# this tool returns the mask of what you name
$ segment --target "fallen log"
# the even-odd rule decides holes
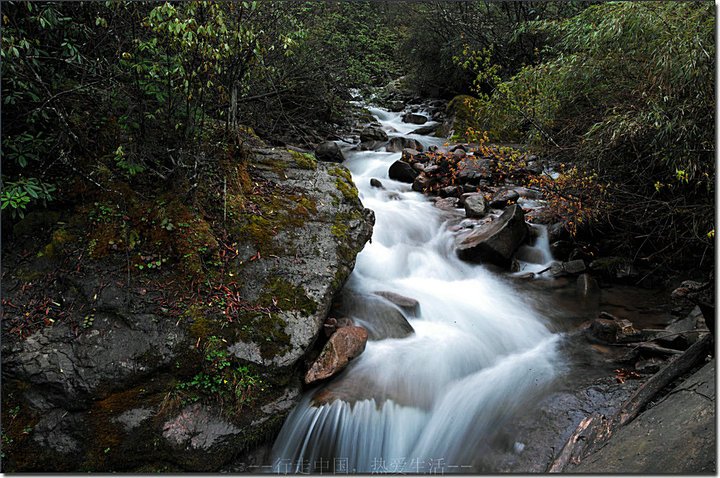
[[[569,437],[558,456],[551,465],[548,472],[553,473],[561,473],[569,463],[577,464],[586,456],[594,451],[606,441],[616,430],[632,421],[659,392],[679,377],[688,372],[703,361],[707,354],[712,351],[712,338],[711,334],[706,334],[684,352],[667,363],[665,367],[658,372],[642,385],[627,399],[616,413],[609,419],[602,415],[596,414],[584,418]]]
[[[680,376],[686,373],[703,361],[708,352],[711,351],[712,336],[708,334],[703,337],[684,352],[671,361],[634,392],[632,396],[625,402],[621,408],[611,419],[610,428],[614,429],[625,425],[634,419],[647,404],[664,388]]]

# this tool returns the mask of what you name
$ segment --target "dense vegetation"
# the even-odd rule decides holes
[[[367,91],[402,76],[419,96],[473,94],[471,131],[460,132],[469,139],[487,130],[491,141],[527,143],[566,166],[558,196],[572,199],[568,214],[593,219],[579,231],[587,236],[607,237],[605,248],[654,266],[712,266],[714,234],[714,4],[703,2],[496,2],[335,2],[184,2],[180,3],[106,2],[14,2],[2,4],[2,208],[6,226],[34,209],[77,198],[80,191],[117,189],[120,182],[134,189],[192,183],[199,167],[235,150],[238,125],[248,125],[269,142],[309,145],[336,134],[348,113],[351,87]]]

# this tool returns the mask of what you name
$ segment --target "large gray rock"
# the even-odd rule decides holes
[[[2,460],[5,471],[55,470],[137,471],[149,463],[159,463],[190,471],[215,471],[274,435],[297,398],[302,378],[298,365],[318,339],[333,300],[352,271],[357,254],[371,235],[375,215],[361,204],[349,173],[344,166],[311,160],[307,155],[263,146],[250,150],[253,181],[275,191],[268,210],[227,217],[227,244],[234,246],[224,273],[234,277],[231,294],[237,309],[227,315],[225,307],[201,307],[194,302],[174,311],[168,309],[186,289],[170,289],[166,283],[186,274],[169,262],[148,282],[135,271],[128,285],[125,253],[117,253],[93,262],[83,256],[82,275],[72,262],[56,281],[35,290],[54,300],[54,311],[62,310],[67,316],[22,338],[10,328],[22,318],[23,308],[3,310],[2,373],[4,390],[21,403],[23,413],[15,422],[41,416],[31,440],[15,439],[14,451]],[[211,374],[206,356],[211,351],[225,358],[233,371],[247,366],[264,385],[255,386],[251,404],[223,403],[233,394],[228,389],[213,395],[202,392],[202,377]],[[3,261],[2,297],[20,305],[28,301],[21,288],[11,288],[21,270]],[[197,410],[180,406],[187,398],[200,399]],[[175,229],[176,235],[193,232]],[[29,261],[28,270],[40,267]],[[35,453],[40,442],[43,454]],[[232,385],[233,376],[223,377]]]
[[[411,138],[401,137],[392,137],[386,146],[386,151],[391,152],[400,152],[407,148],[415,150],[419,152],[423,151],[423,147],[421,143],[416,140]]]
[[[470,232],[458,235],[456,242],[456,252],[460,258],[467,261],[480,263],[487,262],[508,268],[513,254],[528,236],[528,229],[524,219],[524,212],[518,205],[514,205],[503,212],[503,214],[491,222],[483,224]]]
[[[404,161],[396,160],[390,167],[388,171],[389,178],[398,181],[408,183],[413,183],[419,172],[413,168],[410,164]]]
[[[376,291],[375,294],[380,296],[399,307],[406,313],[411,316],[417,316],[419,311],[419,302],[415,299],[403,296],[399,294],[388,291]]]
[[[470,193],[471,194],[463,194],[463,199],[466,216],[470,218],[480,218],[485,216],[489,211],[489,204],[483,193],[478,193],[474,194]]]
[[[421,125],[427,122],[428,118],[423,115],[412,113],[408,113],[402,116],[403,122],[408,123]]]
[[[434,124],[429,124],[416,129],[411,132],[411,134],[426,135],[431,135],[435,133],[439,126],[437,123],[432,123]]]
[[[621,474],[632,473],[656,475],[669,473],[684,474],[716,474],[716,423],[715,418],[716,382],[715,361],[713,360],[680,384],[651,408],[643,412],[632,422],[616,431],[599,450],[583,458],[578,465],[569,464],[563,471],[586,474],[602,473]]]
[[[335,142],[331,141],[327,141],[320,144],[316,150],[315,153],[316,158],[321,161],[333,162],[338,163],[342,163],[345,159],[341,150],[339,146]]]
[[[414,332],[406,317],[413,317],[419,313],[419,304],[413,299],[388,292],[377,292],[373,294],[362,294],[352,291],[345,290],[342,294],[342,304],[341,313],[353,318],[354,323],[364,328],[367,332],[369,341],[382,340],[388,338],[405,338]]]
[[[376,141],[383,142],[388,140],[388,136],[386,132],[380,128],[371,126],[366,128],[361,131],[360,138],[361,142],[367,142]]]

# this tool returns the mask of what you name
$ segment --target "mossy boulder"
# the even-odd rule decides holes
[[[463,138],[468,128],[478,130],[481,128],[479,115],[480,116],[482,104],[480,100],[468,95],[457,95],[448,104],[446,108],[446,113],[449,119],[451,126],[450,131],[443,131],[443,136],[454,134]]]
[[[305,359],[315,344],[332,302],[354,267],[355,257],[372,234],[373,212],[363,207],[348,170],[340,165],[317,162],[309,154],[259,146],[242,154],[247,166],[224,164],[228,183],[198,184],[199,196],[221,198],[194,205],[168,200],[162,207],[171,220],[175,209],[193,211],[193,218],[157,223],[163,234],[156,239],[188,246],[178,260],[142,259],[160,263],[159,268],[141,271],[130,262],[130,255],[106,246],[104,255],[90,258],[83,242],[73,254],[64,254],[64,270],[30,276],[26,273],[48,258],[30,255],[22,269],[11,261],[3,261],[3,295],[13,306],[4,307],[2,351],[3,404],[18,404],[3,409],[3,423],[14,423],[3,444],[3,471],[184,471],[207,472],[230,468],[273,439],[288,412],[299,398]],[[45,226],[50,237],[37,244],[38,252],[47,240],[54,251],[76,243],[72,231],[50,221]],[[26,313],[34,317],[57,317],[46,326],[29,329],[17,326]],[[196,255],[201,259],[193,273],[185,263]]]

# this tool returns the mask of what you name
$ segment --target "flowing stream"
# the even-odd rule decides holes
[[[407,472],[414,473],[490,471],[484,456],[500,427],[534,401],[545,395],[552,381],[567,367],[559,351],[559,335],[549,331],[548,320],[532,307],[530,301],[489,268],[460,261],[454,251],[451,221],[458,216],[435,207],[425,196],[410,189],[410,185],[390,180],[386,171],[401,153],[347,151],[345,165],[350,169],[364,205],[375,211],[376,219],[372,240],[357,257],[357,263],[344,291],[344,297],[354,297],[347,312],[356,324],[375,331],[386,326],[372,305],[374,291],[389,291],[420,301],[417,316],[405,315],[415,332],[406,337],[369,341],[363,354],[332,382],[309,391],[288,417],[273,448],[273,464],[275,472]],[[401,122],[401,114],[370,108],[390,136],[410,136],[426,146],[442,144],[443,139],[407,134],[418,126]],[[535,249],[540,262],[552,260],[542,230]],[[370,187],[370,178],[379,178],[386,189]],[[541,264],[522,264],[525,271],[540,270]],[[330,400],[316,399],[330,390]]]

